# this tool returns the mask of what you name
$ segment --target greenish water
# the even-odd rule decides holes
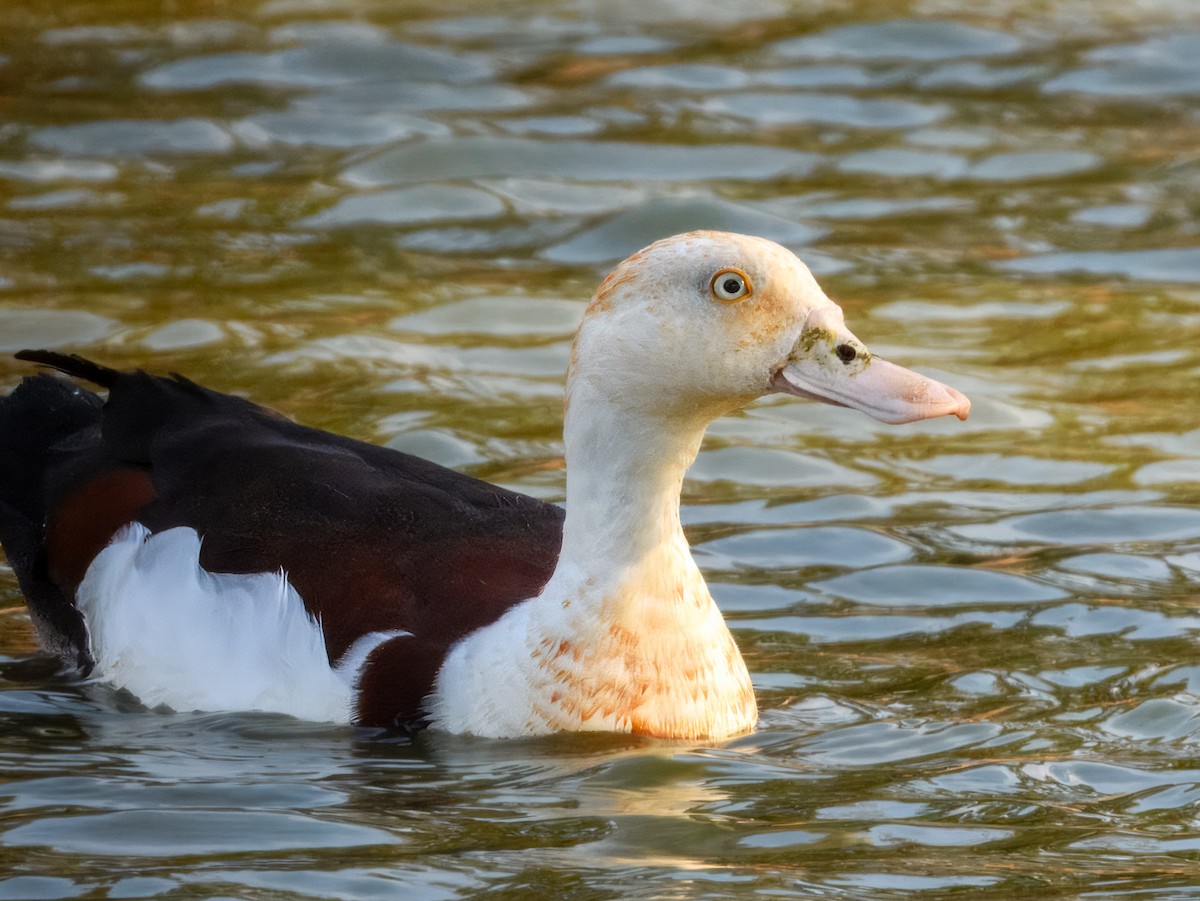
[[[36,652],[11,571],[0,568],[0,898],[999,898],[1200,897],[1200,236],[1200,9],[1190,2],[757,3],[577,2],[440,4],[313,0],[153,3],[9,0],[0,18],[0,387],[28,371],[6,355],[26,345],[72,349],[111,364],[175,371],[260,400],[305,422],[403,448],[542,497],[561,499],[560,392],[572,329],[592,288],[614,260],[658,236],[703,225],[766,234],[799,250],[872,350],[949,382],[972,396],[972,419],[890,428],[838,409],[771,401],[715,425],[685,488],[685,519],[698,557],[752,667],[764,715],[758,733],[712,748],[596,736],[504,743],[429,736],[417,745],[272,717],[152,713],[102,687],[72,683]]]

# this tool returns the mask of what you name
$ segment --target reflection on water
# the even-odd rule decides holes
[[[935,3],[845,5],[532,2],[508,6],[269,1],[244,6],[183,2],[165,19],[155,4],[6,4],[0,17],[0,349],[64,347],[116,364],[177,371],[263,401],[303,421],[419,453],[541,497],[561,499],[560,391],[572,330],[589,292],[611,262],[661,235],[702,226],[761,233],[799,249],[873,350],[961,387],[974,401],[971,420],[891,428],[830,408],[770,400],[715,425],[685,488],[684,516],[699,559],[746,652],[765,712],[761,730],[721,747],[684,747],[600,735],[503,744],[430,736],[418,744],[273,718],[145,712],[122,695],[63,679],[36,653],[11,572],[0,569],[0,898],[106,896],[717,898],[777,894],[830,897],[1180,897],[1195,893],[1200,596],[1200,250],[1196,236],[1200,13],[1189,3],[987,3],[953,15]],[[13,385],[25,368],[0,359],[0,383]]]

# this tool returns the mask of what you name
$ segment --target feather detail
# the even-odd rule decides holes
[[[199,566],[200,538],[193,529],[178,527],[151,535],[145,527],[135,522],[121,529],[91,565],[76,597],[87,626],[96,678],[133,693],[143,704],[181,710],[251,710],[283,713],[310,720],[349,722],[356,666],[331,668],[321,630],[283,573],[213,574]],[[366,653],[351,655],[360,667]]]

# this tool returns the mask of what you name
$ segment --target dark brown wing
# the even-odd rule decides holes
[[[37,571],[69,601],[92,558],[120,525],[135,518],[154,531],[180,525],[194,528],[202,537],[201,565],[212,572],[286,572],[310,611],[320,618],[330,657],[335,662],[358,637],[376,630],[405,630],[413,634],[413,660],[438,658],[458,638],[496,619],[514,603],[537,594],[554,568],[561,541],[562,509],[411,456],[296,424],[247,401],[209,390],[184,379],[110,370],[81,359],[48,352],[21,354],[110,389],[96,428],[95,403],[88,401],[91,418],[65,442],[76,447],[50,461],[25,460],[21,465],[42,471],[11,475],[3,482],[44,482],[46,528],[27,570]],[[423,697],[436,670],[426,660],[404,693]],[[381,709],[366,720],[395,720]],[[395,679],[405,678],[404,667],[392,661]]]

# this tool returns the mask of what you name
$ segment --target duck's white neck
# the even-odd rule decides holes
[[[621,731],[676,738],[722,738],[752,729],[757,713],[752,687],[743,659],[693,560],[679,522],[679,496],[684,473],[696,456],[709,416],[698,413],[680,415],[668,422],[577,378],[570,386],[565,438],[567,462],[567,510],[560,561],[541,595],[512,609],[496,623],[464,639],[452,651],[440,673],[431,706],[435,727],[497,737],[585,730]]]
[[[679,518],[680,493],[685,472],[697,455],[707,422],[700,416],[677,416],[667,421],[610,397],[581,378],[572,381],[564,431],[567,482],[566,510],[560,568],[576,567],[592,577],[615,574],[686,546]]]

